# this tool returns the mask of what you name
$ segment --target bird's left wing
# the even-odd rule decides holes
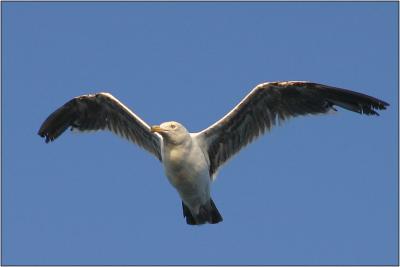
[[[40,136],[45,138],[46,143],[52,141],[58,137],[69,127],[75,128],[80,131],[101,130],[109,130],[129,140],[143,148],[157,157],[161,162],[161,150],[160,146],[161,140],[159,136],[151,132],[149,126],[128,108],[109,93],[99,93],[79,96],[69,101],[52,113],[42,124],[38,132]]]
[[[242,101],[220,120],[206,129],[194,135],[206,150],[205,153],[209,158],[209,173],[212,178],[218,168],[242,148],[281,121],[301,115],[326,113],[331,110],[335,110],[333,106],[339,106],[354,112],[369,115],[379,115],[375,110],[380,110],[385,109],[388,103],[378,99],[359,93],[344,89],[308,82],[301,82],[294,81],[290,82],[273,82],[261,84],[255,87]]]

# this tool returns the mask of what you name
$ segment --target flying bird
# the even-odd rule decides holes
[[[220,120],[200,132],[191,133],[181,124],[174,121],[166,122],[151,127],[110,93],[101,93],[89,94],[76,97],[66,103],[51,114],[43,123],[38,132],[40,136],[45,138],[45,142],[53,141],[67,129],[82,131],[95,130],[109,130],[118,135],[127,139],[151,153],[162,163],[168,180],[177,191],[182,199],[183,215],[189,225],[213,224],[220,223],[223,219],[210,194],[210,187],[216,176],[218,169],[245,146],[280,122],[293,117],[312,114],[325,114],[331,111],[336,111],[335,107],[339,107],[365,115],[379,115],[375,110],[384,110],[389,104],[376,98],[360,93],[348,90],[310,82],[295,81],[269,82],[257,85],[247,96]]]

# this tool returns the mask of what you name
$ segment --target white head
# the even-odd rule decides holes
[[[175,145],[178,145],[186,141],[188,137],[190,137],[189,133],[185,127],[181,124],[177,122],[173,121],[169,121],[171,122],[165,122],[160,125],[156,125],[151,127],[151,132],[155,133],[159,133],[163,138],[166,141]]]

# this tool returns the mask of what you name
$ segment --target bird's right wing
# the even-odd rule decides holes
[[[277,123],[293,117],[311,114],[324,114],[338,106],[354,112],[369,115],[379,115],[375,110],[380,110],[385,109],[388,103],[370,96],[344,89],[337,88],[325,85],[308,82],[289,81],[291,82],[276,82],[264,83],[257,86],[235,107],[221,119],[206,129],[194,135],[201,142],[206,149],[205,153],[208,154],[210,168],[209,170],[211,178],[220,166],[228,160],[242,148],[271,128]]]
[[[80,131],[97,130],[109,130],[129,140],[143,148],[154,155],[161,161],[161,139],[157,134],[150,132],[150,126],[142,120],[128,108],[109,93],[99,93],[79,96],[69,101],[52,113],[42,124],[38,132],[40,136],[45,138],[46,143],[55,139],[59,136],[69,127]]]

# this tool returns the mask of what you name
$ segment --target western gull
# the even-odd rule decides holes
[[[220,120],[200,132],[191,133],[180,123],[173,121],[167,122],[151,127],[117,99],[109,93],[98,93],[79,96],[72,99],[52,113],[42,124],[38,133],[47,143],[56,139],[69,127],[78,131],[97,130],[109,130],[122,137],[126,138],[154,155],[163,165],[168,180],[177,191],[182,199],[183,215],[189,225],[200,225],[206,223],[216,224],[223,220],[210,195],[210,187],[218,169],[245,146],[280,122],[296,116],[312,114],[324,114],[330,111],[336,111],[335,106],[365,115],[380,115],[374,110],[384,110],[389,104],[376,98],[357,92],[316,83],[301,81],[288,81],[286,82],[268,82],[257,85],[245,98]]]

